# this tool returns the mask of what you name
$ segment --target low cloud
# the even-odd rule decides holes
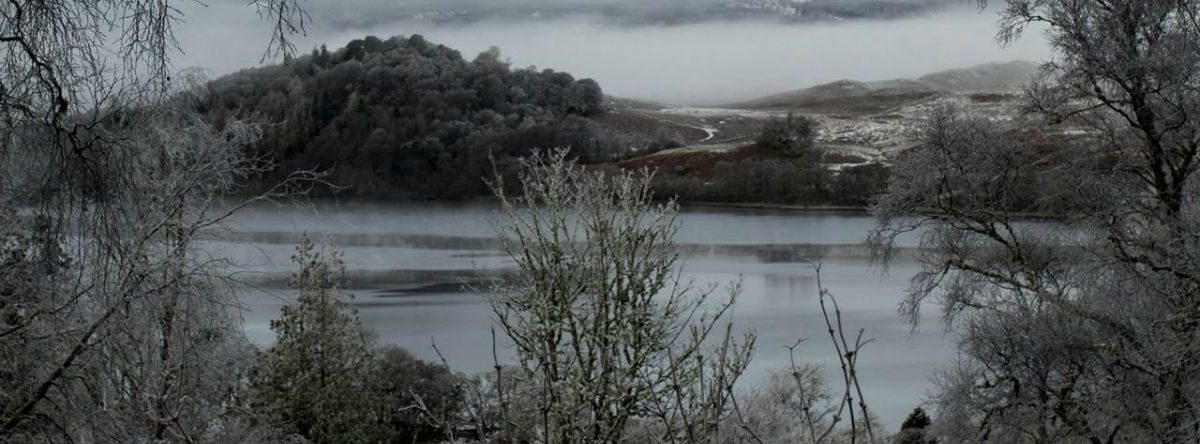
[[[931,72],[997,61],[1021,60],[1042,61],[1050,55],[1044,40],[1035,32],[1005,48],[994,41],[996,14],[987,11],[967,10],[902,20],[809,24],[743,21],[671,26],[606,27],[586,18],[519,22],[487,22],[459,25],[401,22],[362,27],[338,28],[315,14],[306,35],[296,38],[301,52],[325,43],[332,49],[369,34],[384,38],[396,35],[422,34],[431,41],[460,50],[468,59],[494,45],[517,67],[534,66],[570,72],[577,77],[596,78],[608,94],[678,104],[712,104],[733,102],[842,79],[866,81],[914,77]],[[270,35],[269,26],[258,19],[252,10],[233,4],[217,4],[208,6],[190,5],[185,11],[188,20],[177,28],[177,36],[185,52],[176,58],[176,67],[204,67],[219,75],[260,64]]]

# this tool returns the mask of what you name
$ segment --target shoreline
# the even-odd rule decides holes
[[[728,202],[692,201],[676,200],[682,209],[695,208],[739,209],[758,210],[772,210],[802,213],[850,213],[864,215],[870,215],[870,209],[864,206],[842,205],[812,205],[754,202]],[[348,204],[364,203],[373,204],[403,203],[444,204],[450,205],[468,203],[499,203],[498,198],[482,196],[458,199],[442,199],[399,197],[317,195],[302,198],[314,202],[327,201]],[[248,195],[234,193],[225,197],[231,199],[248,197]]]
[[[784,211],[802,213],[851,213],[865,215],[869,215],[870,211],[867,207],[843,205],[807,205],[793,204],[720,202],[688,201],[678,201],[681,208],[722,208]]]
[[[697,209],[754,210],[787,212],[799,214],[810,213],[845,214],[865,216],[872,216],[869,207],[849,205],[810,205],[754,202],[721,202],[676,200],[682,210]],[[498,204],[497,198],[483,196],[458,199],[438,199],[405,197],[349,196],[322,196],[303,197],[303,200],[310,202],[334,202],[338,204],[363,204],[414,203],[440,205],[455,205],[475,203]],[[1002,212],[1010,218],[1028,220],[1046,220],[1053,221],[1070,219],[1071,215],[1059,215],[1031,212]],[[246,195],[236,193],[225,196],[226,199],[244,198]],[[932,214],[928,211],[920,211],[918,215]]]

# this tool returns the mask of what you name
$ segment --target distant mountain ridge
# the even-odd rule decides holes
[[[918,78],[918,82],[940,90],[955,91],[964,91],[1008,88],[1028,83],[1036,73],[1039,65],[1028,61],[1013,61],[1005,63],[989,63],[968,68],[954,69],[928,74]]]
[[[817,20],[830,19],[879,19],[898,18],[934,12],[955,4],[954,0],[726,0],[725,7],[731,10],[755,10],[767,12],[777,16],[795,19]]]
[[[760,108],[801,107],[820,104],[831,101],[863,98],[868,97],[881,100],[891,97],[903,97],[929,95],[941,92],[959,92],[1007,89],[1028,83],[1036,73],[1037,65],[1027,61],[1014,61],[1003,63],[990,63],[967,68],[946,70],[924,75],[915,79],[898,79],[869,82],[842,80],[729,105],[738,108]]]

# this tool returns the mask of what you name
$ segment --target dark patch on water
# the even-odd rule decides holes
[[[509,257],[507,253],[502,252],[498,251],[492,252],[481,252],[463,253],[459,253],[451,254],[450,257],[455,258],[489,258],[500,257],[505,258]]]
[[[398,233],[331,233],[315,231],[307,233],[309,238],[322,239],[327,237],[340,247],[391,247],[438,250],[486,250],[494,254],[499,252],[500,245],[499,240],[493,237],[480,237]],[[304,234],[293,231],[253,231],[251,232],[232,232],[227,235],[229,240],[255,243],[291,245],[297,244]]]
[[[478,280],[471,282],[437,282],[419,285],[391,288],[379,290],[375,293],[376,297],[385,298],[397,298],[426,295],[440,293],[472,293],[477,289],[485,289],[490,285],[491,281]]]
[[[358,290],[389,290],[396,289],[404,291],[410,288],[418,288],[433,283],[468,283],[486,288],[490,283],[505,279],[510,279],[515,276],[515,269],[456,269],[434,270],[392,269],[390,270],[348,270],[345,275],[349,283],[349,289]],[[251,282],[262,287],[286,288],[291,280],[291,273],[259,274],[252,279],[244,279],[245,282]]]
[[[418,306],[422,307],[439,306],[452,306],[477,305],[483,303],[478,299],[473,299],[453,297],[455,295],[445,295],[445,298],[428,298],[417,300],[391,299],[380,301],[357,301],[350,304],[356,308],[361,309],[374,309],[396,307],[405,307]]]

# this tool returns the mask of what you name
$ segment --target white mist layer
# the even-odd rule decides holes
[[[687,105],[729,103],[843,79],[868,81],[915,77],[936,71],[1011,60],[1043,61],[1050,55],[1042,36],[1033,32],[1006,48],[994,42],[995,14],[971,10],[913,19],[812,24],[789,24],[769,22],[719,22],[689,25],[624,27],[600,26],[586,19],[550,21],[500,22],[442,26],[407,22],[356,29],[330,29],[315,15],[306,35],[295,39],[301,53],[324,43],[332,50],[366,34],[384,38],[396,35],[423,34],[428,40],[460,50],[468,60],[494,45],[517,67],[550,68],[598,80],[607,94]],[[200,6],[192,4],[185,8],[189,20],[177,27],[177,36],[185,53],[176,58],[176,67],[205,67],[216,76],[259,65],[271,31],[250,9],[228,5]]]

